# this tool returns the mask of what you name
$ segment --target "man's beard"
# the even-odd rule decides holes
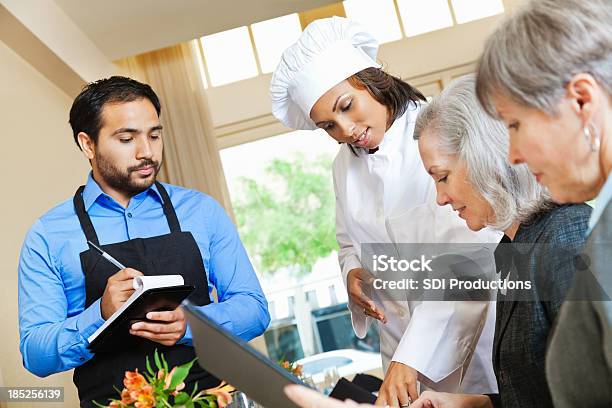
[[[101,178],[112,188],[118,191],[129,194],[131,196],[135,195],[149,188],[155,181],[161,166],[159,162],[148,159],[143,160],[137,165],[129,168],[125,171],[117,167],[112,163],[96,152],[96,160]],[[134,174],[138,170],[149,166],[154,166],[154,172],[146,178],[141,178],[138,174]]]

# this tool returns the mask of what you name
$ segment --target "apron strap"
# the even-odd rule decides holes
[[[176,233],[181,232],[181,228],[176,213],[169,196],[166,190],[161,183],[156,181],[155,184],[162,198],[163,202],[163,210],[165,215],[171,232]]]
[[[86,211],[84,203],[82,196],[85,186],[80,186],[77,190],[73,199],[74,207],[80,223],[82,229],[86,237],[86,239],[90,241],[99,246],[98,238],[91,220]]]

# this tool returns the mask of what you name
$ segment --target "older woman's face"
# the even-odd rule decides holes
[[[570,99],[565,98],[559,103],[558,114],[553,116],[538,110],[518,104],[505,97],[495,97],[494,103],[500,117],[509,129],[510,142],[509,161],[513,164],[526,163],[538,182],[547,187],[554,201],[561,203],[585,201],[595,197],[602,183],[597,155],[591,151],[591,142],[585,139],[582,122]]]
[[[316,102],[311,111],[310,116],[317,126],[323,129],[338,142],[351,144],[357,147],[371,149],[380,145],[387,129],[388,111],[386,107],[374,99],[366,89],[355,89],[346,79],[329,90]]]
[[[478,231],[494,221],[494,213],[492,208],[484,198],[476,190],[468,180],[466,164],[456,155],[446,154],[440,146],[438,135],[428,129],[421,134],[418,144],[423,163],[427,171],[434,180],[437,193],[437,203],[442,206],[448,204],[465,220],[467,225],[471,230]]]

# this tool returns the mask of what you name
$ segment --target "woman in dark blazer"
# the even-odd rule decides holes
[[[576,272],[576,278],[559,315],[558,323],[551,340],[546,362],[548,381],[556,407],[612,407],[612,256],[612,89],[612,2],[608,0],[535,0],[499,27],[487,42],[478,70],[477,94],[485,109],[505,122],[510,130],[510,162],[526,163],[542,184],[547,187],[555,201],[561,203],[577,202],[597,198],[589,227],[590,232],[583,256],[585,265]]]
[[[543,408],[553,406],[545,375],[545,361],[546,347],[551,330],[574,274],[574,259],[584,244],[591,208],[584,204],[558,206],[553,204],[525,165],[511,166],[505,160],[508,143],[507,133],[502,123],[487,116],[476,100],[474,75],[457,79],[422,111],[416,123],[415,132],[424,165],[436,182],[438,204],[452,206],[473,230],[489,227],[504,231],[505,235],[495,252],[497,270],[501,279],[530,281],[533,289],[522,292],[498,292],[495,332],[492,357],[499,390],[495,395],[473,395],[424,392],[414,406],[486,407],[491,406]]]

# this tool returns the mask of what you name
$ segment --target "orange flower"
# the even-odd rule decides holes
[[[155,405],[155,400],[153,394],[153,389],[149,384],[141,389],[137,396],[135,404],[135,408],[153,408]]]
[[[217,404],[220,408],[224,408],[232,402],[232,397],[230,393],[236,389],[234,387],[224,382],[222,382],[219,386],[209,389],[205,390],[205,394],[216,396],[217,400]]]
[[[296,364],[292,371],[293,371],[293,374],[299,377],[301,376],[303,372],[302,373],[303,366],[298,364]]]
[[[170,387],[171,383],[176,367],[175,367],[165,376],[164,383],[164,389],[168,389]],[[185,388],[185,383],[183,382],[179,384],[178,384],[175,389],[171,394],[175,396],[182,390]],[[163,369],[158,371],[157,378],[160,379],[164,378],[165,372]]]
[[[124,388],[121,393],[121,399],[120,403],[123,405],[127,405],[131,404],[136,401],[131,397],[131,392]]]
[[[128,391],[137,391],[141,389],[148,384],[146,380],[142,375],[138,373],[138,368],[134,372],[126,371],[124,381],[124,385]]]
[[[290,363],[287,361],[283,361],[282,363],[282,367],[285,369],[290,369]]]

